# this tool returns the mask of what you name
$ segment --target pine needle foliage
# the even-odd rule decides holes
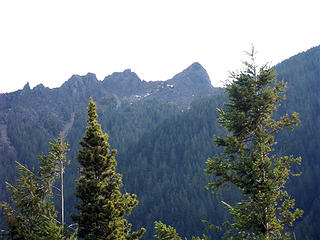
[[[116,172],[116,159],[115,161],[116,150],[109,150],[108,135],[103,133],[100,125],[97,121],[96,105],[91,97],[89,103],[87,110],[88,116],[86,132],[83,138],[80,142],[81,147],[77,159],[81,165],[80,176],[77,182],[76,193],[76,197],[81,200],[80,204],[75,207],[79,210],[79,215],[71,215],[74,222],[78,224],[78,233],[79,237],[88,240],[107,240],[140,239],[145,231],[144,227],[136,232],[131,232],[131,226],[125,218],[138,203],[136,195],[127,193],[123,194],[119,191],[122,186],[122,175]]]
[[[243,193],[244,199],[233,206],[223,202],[224,205],[228,210],[232,220],[224,224],[227,229],[223,239],[258,239],[262,240],[281,239],[290,239],[290,233],[287,227],[292,225],[294,221],[302,215],[303,211],[295,208],[295,200],[291,198],[285,189],[285,185],[289,177],[294,174],[292,168],[293,164],[300,164],[302,158],[290,156],[282,156],[274,152],[275,134],[284,129],[291,129],[299,123],[298,114],[294,112],[291,116],[287,115],[283,116],[278,120],[273,120],[272,115],[280,104],[279,102],[285,98],[284,94],[286,86],[285,81],[277,81],[275,71],[266,64],[258,69],[255,62],[255,53],[253,48],[249,54],[250,62],[244,62],[244,70],[231,73],[231,79],[226,84],[225,90],[229,96],[229,103],[225,105],[225,109],[217,109],[219,116],[218,123],[228,131],[228,135],[224,138],[215,135],[215,143],[225,149],[221,154],[207,160],[206,167],[206,173],[215,177],[214,181],[207,186],[215,192],[226,185],[234,185]]]
[[[68,144],[63,142],[62,138],[57,138],[59,139],[50,143],[51,147],[48,156],[42,155],[39,158],[40,169],[36,174],[34,169],[31,170],[18,162],[16,162],[19,173],[18,178],[15,185],[7,183],[7,188],[11,195],[11,203],[4,202],[1,204],[4,209],[5,215],[8,225],[8,229],[3,236],[6,239],[30,239],[43,240],[50,239],[54,240],[71,239],[75,239],[73,235],[71,238],[66,237],[64,232],[63,225],[58,222],[57,217],[57,213],[52,202],[53,194],[53,185],[59,176],[57,173],[58,166],[61,159],[65,159],[65,153],[68,148]]]
[[[153,224],[155,224],[155,229],[156,233],[154,236],[156,239],[161,240],[187,240],[187,238],[183,238],[179,236],[179,235],[176,231],[172,226],[168,226],[161,222],[162,221],[157,221]],[[207,240],[207,236],[203,236],[203,238],[193,236],[191,239],[192,240]]]

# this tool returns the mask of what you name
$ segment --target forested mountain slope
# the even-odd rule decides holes
[[[212,87],[206,70],[198,63],[194,63],[181,73],[166,81],[146,82],[141,80],[137,75],[129,70],[113,74],[107,77],[103,81],[99,81],[94,74],[90,73],[84,76],[74,75],[59,88],[51,89],[45,87],[41,84],[30,90],[28,82],[23,89],[15,92],[0,95],[0,179],[13,181],[15,172],[15,160],[30,166],[37,164],[37,155],[48,150],[49,139],[56,138],[60,132],[72,136],[67,139],[74,139],[70,143],[77,149],[78,141],[84,132],[71,133],[70,131],[74,125],[82,129],[86,125],[79,121],[85,112],[89,97],[92,96],[97,103],[104,123],[109,126],[107,130],[112,136],[110,143],[114,143],[113,147],[118,147],[123,143],[130,141],[136,141],[145,130],[149,130],[163,119],[188,107],[195,97],[214,94],[220,90]],[[0,187],[0,196],[5,199],[5,183],[1,180]]]
[[[305,211],[304,215],[297,225],[296,230],[298,234],[298,239],[319,239],[320,233],[318,226],[319,225],[320,205],[320,188],[318,183],[320,182],[320,132],[319,128],[320,124],[320,47],[315,47],[307,51],[299,54],[275,66],[279,79],[283,79],[288,82],[287,94],[287,98],[283,103],[279,111],[283,113],[295,111],[300,114],[301,124],[294,131],[285,133],[279,136],[279,150],[302,157],[301,176],[296,178],[292,178],[290,185],[290,189],[296,199],[297,205]]]
[[[47,152],[49,139],[54,138],[67,126],[66,139],[70,144],[71,150],[67,156],[72,162],[66,170],[66,204],[67,214],[73,211],[74,201],[74,180],[78,175],[76,157],[79,147],[78,142],[85,132],[86,108],[90,95],[97,102],[99,119],[104,131],[109,134],[111,147],[118,149],[117,159],[119,170],[123,175],[125,191],[137,194],[141,204],[133,211],[130,221],[137,227],[146,226],[148,231],[143,239],[151,239],[153,221],[160,220],[176,227],[178,231],[187,236],[203,233],[206,225],[200,222],[204,219],[220,225],[226,218],[226,212],[220,202],[221,198],[230,203],[240,196],[236,192],[227,188],[223,194],[213,195],[204,187],[210,180],[204,173],[205,161],[220,150],[213,145],[212,136],[225,134],[217,123],[216,107],[223,105],[227,98],[220,89],[213,88],[205,71],[197,62],[179,74],[166,82],[142,82],[137,75],[129,70],[111,75],[99,82],[92,73],[82,77],[75,75],[58,89],[48,89],[41,85],[31,90],[27,84],[23,90],[12,93],[0,95],[0,179],[0,197],[5,199],[4,180],[14,180],[14,159],[30,165],[35,164],[37,153]],[[293,131],[284,132],[276,138],[278,151],[302,157],[302,166],[296,171],[301,171],[303,175],[290,179],[288,190],[296,200],[297,206],[306,212],[294,228],[298,239],[319,239],[320,188],[318,184],[320,180],[319,142],[320,138],[319,126],[320,104],[320,47],[316,47],[297,55],[275,66],[279,78],[288,82],[287,98],[279,108],[278,116],[295,111],[300,114],[301,124]],[[211,240],[219,237],[215,232],[210,232]]]

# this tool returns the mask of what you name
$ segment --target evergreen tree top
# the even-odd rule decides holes
[[[89,102],[88,109],[87,107],[88,115],[89,117],[87,121],[89,125],[90,124],[94,124],[93,123],[97,124],[96,118],[97,120],[98,116],[98,115],[96,111],[97,109],[96,105],[92,98],[93,97],[90,97]]]
[[[285,183],[293,173],[291,169],[293,164],[300,164],[301,159],[290,156],[282,156],[274,152],[274,134],[299,123],[298,114],[285,115],[278,120],[272,119],[272,114],[276,110],[280,100],[284,99],[285,81],[277,81],[275,71],[267,65],[263,65],[258,71],[255,61],[254,48],[250,54],[251,62],[244,62],[245,70],[231,74],[231,80],[226,86],[226,91],[229,95],[229,103],[225,105],[225,110],[218,108],[219,124],[229,131],[228,136],[224,138],[216,136],[215,141],[218,146],[224,147],[224,151],[212,159],[208,158],[206,172],[214,176],[216,180],[207,185],[215,191],[226,185],[232,184],[238,188],[246,198],[234,206],[223,202],[232,217],[232,222],[226,222],[227,230],[224,239],[290,239],[290,232],[284,232],[285,226],[292,226],[293,222],[302,215],[303,211],[294,208],[294,201],[285,190]]]

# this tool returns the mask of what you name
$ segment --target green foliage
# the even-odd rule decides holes
[[[182,239],[173,227],[169,226],[168,227],[160,221],[159,222],[155,222],[155,227],[156,235],[154,235],[154,237],[160,240],[180,240]]]
[[[39,175],[46,177],[51,180],[50,185],[51,191],[52,193],[52,185],[56,179],[58,176],[59,178],[61,164],[66,163],[67,163],[66,154],[66,153],[69,149],[69,144],[67,143],[63,143],[63,139],[62,137],[58,137],[58,138],[55,142],[51,142],[50,145],[51,147],[48,156],[44,155],[40,156],[40,161],[39,165],[40,169],[39,171]]]
[[[284,91],[285,85],[284,81],[277,82],[274,70],[266,65],[257,70],[254,57],[254,48],[250,54],[251,62],[245,62],[246,69],[237,73],[233,73],[231,81],[226,86],[226,91],[229,95],[229,101],[224,110],[218,109],[220,125],[230,132],[226,138],[215,137],[215,141],[218,146],[223,146],[224,150],[221,155],[207,161],[206,172],[215,177],[214,181],[208,184],[208,187],[215,191],[226,185],[232,184],[242,191],[245,198],[234,206],[223,202],[232,217],[232,222],[226,222],[227,231],[224,236],[225,239],[290,239],[290,234],[285,227],[292,226],[294,220],[300,217],[303,211],[294,208],[295,202],[289,195],[285,189],[285,184],[292,174],[292,164],[300,164],[302,158],[295,158],[291,156],[280,156],[274,152],[274,134],[299,123],[298,115],[294,112],[291,116],[285,115],[277,121],[272,118],[272,113],[276,111],[280,100],[284,99]]]
[[[7,184],[8,190],[11,194],[11,200],[13,204],[5,202],[2,203],[5,213],[5,217],[8,224],[8,231],[4,234],[10,239],[57,239],[55,240],[68,239],[64,236],[63,227],[56,219],[57,215],[52,201],[53,195],[53,184],[56,180],[58,176],[57,171],[59,160],[65,158],[65,154],[68,145],[62,143],[62,139],[60,138],[56,141],[50,143],[51,147],[48,156],[43,155],[39,157],[39,161],[40,169],[37,174],[30,170],[25,166],[17,162],[17,167],[19,171],[19,177],[16,185]],[[74,237],[70,237],[69,239],[74,239]]]
[[[111,239],[115,240],[126,239],[140,239],[145,231],[143,227],[136,232],[131,232],[131,224],[123,217],[131,213],[132,207],[135,207],[138,203],[136,195],[127,193],[123,194],[119,191],[122,186],[122,175],[116,172],[116,162],[115,158],[116,150],[109,151],[108,135],[103,133],[100,125],[96,120],[98,116],[96,112],[96,106],[91,97],[88,108],[88,124],[85,135],[80,143],[81,147],[77,158],[82,167],[80,171],[80,177],[77,181],[77,188],[76,196],[81,200],[81,204],[76,207],[79,211],[79,215],[73,215],[72,218],[78,225],[78,233],[79,237],[89,240],[94,239]]]
[[[154,237],[160,240],[183,240],[172,226],[167,226],[160,221],[153,224],[155,224],[155,228],[156,234],[155,233]],[[204,235],[203,238],[197,237],[192,237],[191,240],[202,240],[207,239]],[[187,238],[183,238],[186,240],[187,240]]]
[[[218,152],[212,141],[212,134],[217,133],[223,134],[222,130],[217,123],[217,113],[211,110],[223,104],[226,99],[224,95],[217,95],[199,99],[191,106],[190,110],[182,112],[161,122],[159,125],[142,136],[137,144],[129,144],[127,152],[120,149],[118,160],[120,170],[123,175],[124,184],[127,191],[136,193],[139,197],[139,205],[128,219],[137,226],[144,226],[150,230],[145,233],[144,239],[150,239],[154,236],[152,223],[160,219],[167,224],[174,226],[178,232],[183,233],[185,237],[189,238],[193,235],[200,235],[205,232],[205,225],[200,220],[207,219],[215,223],[224,218],[225,212],[218,205],[219,201],[213,198],[210,192],[206,191],[205,186],[208,182],[208,177],[203,173],[204,163],[203,159]],[[217,239],[220,233],[210,232],[210,239]],[[230,192],[223,195],[230,198]],[[232,191],[232,197],[237,196]]]

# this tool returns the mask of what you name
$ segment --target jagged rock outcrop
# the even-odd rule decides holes
[[[174,76],[171,80],[167,80],[169,84],[173,84],[175,87],[175,89],[179,89],[182,92],[196,94],[198,95],[203,94],[207,94],[212,93],[213,88],[211,84],[210,79],[207,72],[202,66],[202,65],[197,62],[193,63],[193,64],[183,71]]]
[[[188,107],[193,100],[197,97],[202,96],[213,94],[219,89],[215,88],[211,85],[210,79],[206,70],[199,63],[195,62],[190,66],[180,73],[176,75],[171,79],[162,83],[161,91],[156,94],[155,97],[175,104],[183,108]]]
[[[57,90],[63,93],[67,93],[69,98],[71,97],[71,98],[79,100],[85,98],[87,98],[100,92],[99,90],[101,85],[101,82],[97,80],[96,75],[92,73],[89,73],[84,76],[76,75],[74,75]]]
[[[133,72],[129,69],[126,70],[122,72],[116,72],[108,76],[103,80],[103,84],[102,84],[106,91],[109,92],[115,93],[120,96],[124,96],[128,97],[139,92],[143,89],[143,83],[136,73]]]

